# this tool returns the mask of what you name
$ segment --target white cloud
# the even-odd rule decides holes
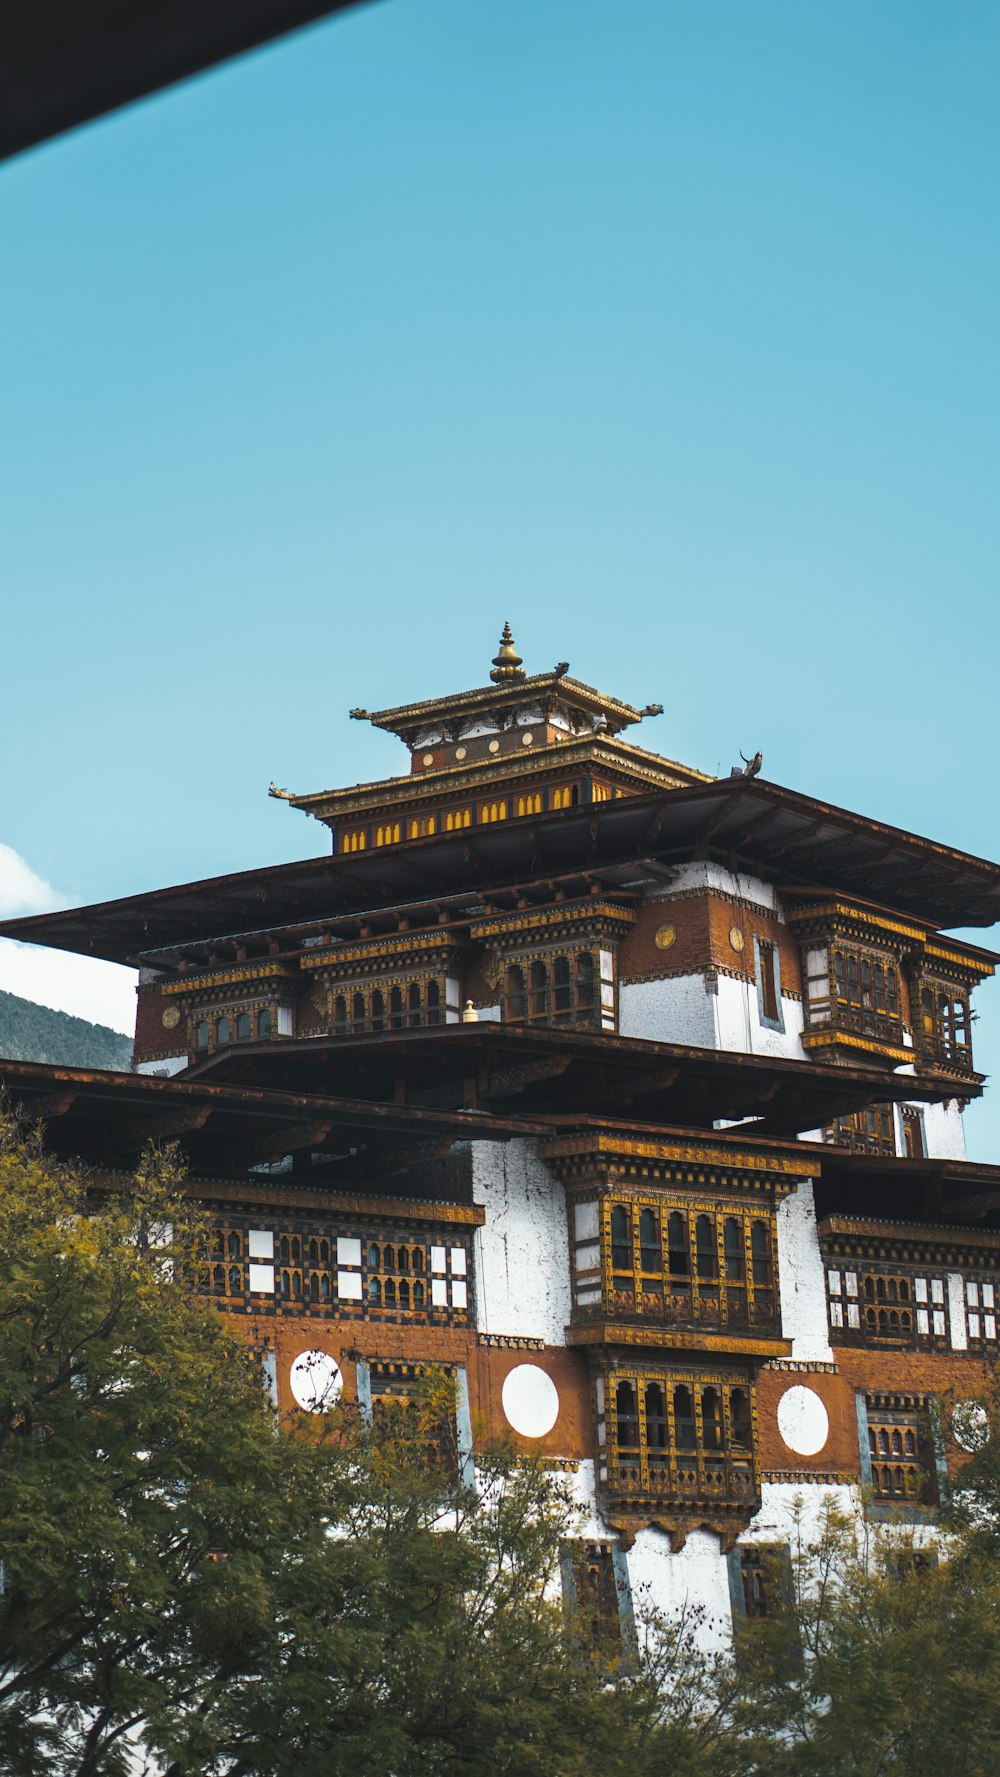
[[[91,957],[0,939],[0,989],[21,997],[130,1034],[134,1031],[136,971]],[[24,859],[10,846],[0,843],[0,919],[48,911],[66,903],[53,887],[34,872]]]
[[[7,918],[51,910],[59,904],[59,898],[51,885],[37,875],[17,852],[8,845],[0,843],[0,917]]]

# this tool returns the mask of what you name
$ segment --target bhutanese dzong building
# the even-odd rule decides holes
[[[716,1620],[767,1607],[761,1551],[788,1543],[791,1501],[834,1494],[854,1512],[931,1517],[942,1475],[962,1454],[946,1445],[937,1397],[973,1395],[997,1358],[1000,1309],[1000,1169],[966,1162],[961,1113],[984,1086],[973,1057],[970,993],[994,969],[994,953],[947,937],[947,927],[990,926],[1000,914],[1000,867],[744,773],[714,780],[633,742],[641,711],[556,670],[527,676],[506,629],[486,686],[358,717],[400,737],[410,770],[388,780],[307,794],[271,791],[330,830],[329,854],[4,925],[5,935],[126,963],[141,970],[133,1075],[0,1063],[10,1093],[47,1119],[50,1144],[110,1174],[128,1169],[147,1140],[178,1139],[216,1227],[201,1282],[261,1354],[282,1408],[342,1389],[368,1406],[411,1389],[422,1365],[445,1365],[457,1380],[457,1450],[471,1472],[476,1439],[506,1432],[570,1472],[588,1516],[564,1566],[624,1613],[640,1585],[667,1607],[692,1590]]]

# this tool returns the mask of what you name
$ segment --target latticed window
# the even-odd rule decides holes
[[[769,1211],[686,1203],[673,1207],[659,1198],[656,1203],[631,1200],[606,1204],[604,1226],[605,1279],[610,1281],[610,1296],[586,1309],[587,1314],[637,1315],[670,1323],[697,1322],[731,1326],[772,1328],[777,1325],[778,1307],[774,1273],[772,1217]]]
[[[504,989],[504,1014],[507,1021],[546,1025],[589,1026],[604,1024],[604,999],[611,997],[610,1024],[614,1026],[613,960],[610,952],[581,948],[510,964],[506,970]],[[610,989],[610,996],[604,993],[605,978]]]
[[[331,1009],[333,1034],[343,1035],[440,1025],[446,1018],[445,984],[442,979],[432,977],[420,981],[344,991],[333,995]]]
[[[905,1156],[912,1159],[923,1159],[926,1154],[923,1113],[915,1107],[903,1106],[900,1111]]]
[[[609,1542],[589,1542],[564,1543],[562,1563],[564,1599],[572,1613],[574,1630],[587,1647],[601,1651],[606,1657],[619,1658],[622,1651],[622,1594],[627,1583],[616,1571],[613,1545]]]
[[[840,1028],[899,1046],[902,1040],[899,973],[896,960],[887,955],[839,942],[829,945],[810,945],[804,951],[805,998],[809,1026],[816,1026],[833,1022]]]
[[[876,1104],[837,1119],[823,1131],[824,1139],[828,1144],[846,1148],[850,1151],[892,1156],[896,1153],[896,1145],[893,1108],[890,1104]]]
[[[841,1265],[827,1266],[827,1288],[830,1324],[838,1339],[857,1344],[891,1341],[911,1346],[948,1344],[945,1278],[880,1267],[871,1269],[848,1261]]]
[[[922,1058],[951,1066],[962,1071],[972,1071],[971,1016],[968,995],[950,986],[927,984],[920,991],[920,1017],[918,1029],[918,1042]]]
[[[997,1286],[994,1281],[965,1278],[965,1289],[967,1332],[970,1346],[996,1346],[998,1334],[996,1292]]]
[[[754,1493],[754,1409],[751,1385],[718,1376],[676,1375],[638,1371],[630,1374],[613,1373],[598,1389],[598,1421],[607,1451],[606,1483],[611,1492],[667,1498],[744,1498]]]
[[[873,1496],[876,1502],[898,1504],[933,1504],[937,1496],[932,1433],[925,1403],[916,1401],[897,1405],[900,1397],[868,1395],[866,1401]]]

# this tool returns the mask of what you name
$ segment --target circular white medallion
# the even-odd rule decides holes
[[[787,1447],[797,1454],[804,1456],[817,1455],[826,1444],[829,1432],[829,1418],[822,1400],[811,1388],[796,1384],[782,1395],[777,1408],[777,1421],[780,1434]]]
[[[989,1438],[989,1416],[983,1404],[975,1400],[967,1399],[957,1402],[951,1417],[951,1429],[955,1440],[964,1451],[973,1454],[983,1449]]]
[[[492,739],[489,743],[489,751],[494,754],[498,752],[500,748],[500,742],[496,739]]]
[[[290,1377],[291,1390],[299,1407],[306,1411],[321,1412],[331,1410],[342,1391],[343,1378],[339,1367],[333,1358],[319,1350],[308,1350],[299,1354],[291,1366]]]
[[[527,746],[533,744],[534,737],[532,732],[528,731],[521,736],[522,745]]]
[[[467,749],[463,746],[456,747],[455,756],[456,760],[463,761],[467,755]]]
[[[422,762],[425,767],[431,766],[434,762],[434,754],[430,752],[425,752],[422,756]]]
[[[535,1364],[521,1364],[511,1370],[505,1379],[502,1390],[502,1407],[508,1422],[515,1431],[526,1437],[541,1438],[555,1426],[559,1411],[559,1397],[556,1387],[547,1373]]]

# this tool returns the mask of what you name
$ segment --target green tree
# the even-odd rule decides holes
[[[646,1745],[666,1732],[658,1685],[672,1662],[679,1700],[671,1745],[675,1770],[708,1775],[687,1643],[622,1668],[564,1617],[554,1586],[561,1542],[574,1522],[560,1478],[501,1449],[483,1454],[476,1490],[464,1487],[443,1427],[455,1423],[447,1379],[432,1376],[416,1401],[388,1406],[369,1427],[349,1406],[277,1427],[253,1359],[213,1307],[191,1294],[190,1260],[198,1235],[174,1157],[149,1156],[125,1189],[104,1190],[47,1159],[38,1140],[4,1117],[0,1128],[0,1769],[12,1777],[119,1777],[146,1768],[178,1777],[332,1777],[362,1768],[373,1777],[449,1773],[534,1777],[634,1771]]]

